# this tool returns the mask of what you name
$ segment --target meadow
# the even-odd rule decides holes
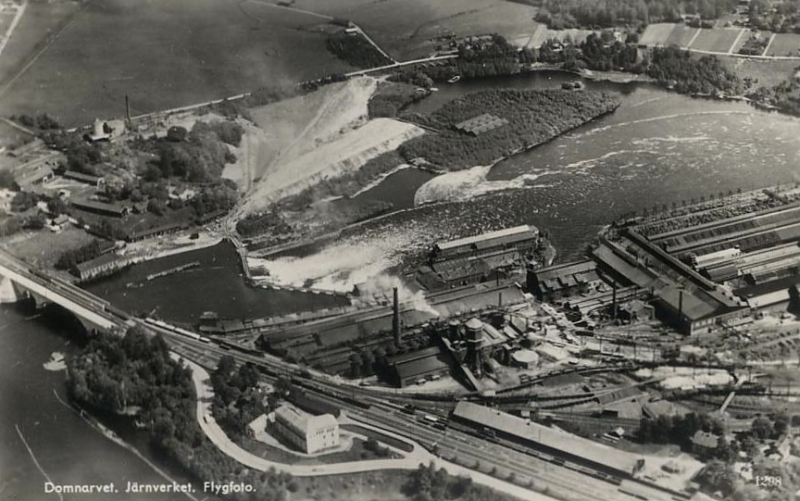
[[[510,40],[529,39],[538,26],[533,20],[537,10],[533,7],[502,0],[469,0],[447,1],[413,0],[296,0],[294,7],[350,20],[356,23],[396,59],[408,59],[427,56],[439,44],[431,38],[448,35],[465,36],[463,35],[498,33]]]
[[[740,33],[740,29],[701,29],[700,33],[692,44],[690,49],[697,50],[728,53]]]
[[[0,97],[0,114],[48,112],[67,125],[85,124],[97,117],[121,116],[124,112],[124,94],[130,95],[133,115],[225,97],[265,87],[281,86],[344,71],[349,67],[325,48],[326,19],[251,1],[236,3],[219,0],[182,0],[167,2],[153,2],[145,0],[107,0],[91,3],[74,17],[64,31]],[[46,36],[46,30],[39,30],[39,37]]]
[[[771,45],[770,45],[766,55],[771,56],[800,56],[800,34],[790,34],[777,34]]]

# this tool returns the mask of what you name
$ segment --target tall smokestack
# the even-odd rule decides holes
[[[617,317],[617,288],[616,279],[614,279],[612,283],[612,317],[615,321]]]
[[[678,315],[679,313],[679,319],[681,319],[683,315],[682,313],[683,307],[683,296],[684,292],[681,288],[681,290],[679,290],[679,310]]]
[[[399,306],[399,301],[398,288],[394,286],[393,291],[393,308],[392,329],[395,345],[400,345],[400,329]]]
[[[126,117],[127,122],[131,122],[130,103],[129,97],[126,93],[125,97]]]

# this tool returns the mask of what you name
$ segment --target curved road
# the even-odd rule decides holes
[[[408,456],[402,459],[373,460],[316,465],[296,465],[274,462],[257,456],[241,448],[227,436],[211,415],[211,402],[213,398],[213,391],[209,384],[209,374],[205,369],[193,362],[183,359],[191,369],[197,395],[197,417],[198,423],[205,434],[221,451],[241,464],[260,471],[268,471],[270,468],[296,476],[318,476],[357,473],[380,470],[415,470],[422,464],[434,463],[438,467],[445,467],[450,474],[470,476],[474,482],[525,500],[538,501],[555,501],[553,498],[443,460],[431,454],[412,441],[383,429],[378,429],[359,421],[359,426],[375,430],[414,445],[414,451]]]

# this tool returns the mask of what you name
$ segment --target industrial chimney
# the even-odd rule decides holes
[[[393,291],[393,308],[392,327],[392,331],[394,339],[395,345],[400,345],[400,328],[399,305],[398,288],[394,286]]]
[[[129,97],[126,93],[125,98],[126,116],[126,120],[129,124],[131,120],[130,106],[130,102]]]

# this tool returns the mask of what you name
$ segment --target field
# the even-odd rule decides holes
[[[133,113],[137,114],[210,100],[264,87],[284,85],[345,70],[348,66],[328,52],[325,46],[324,19],[255,2],[236,3],[219,0],[182,0],[167,2],[152,2],[145,0],[109,0],[91,3],[75,17],[61,35],[0,98],[0,114],[47,111],[68,125],[88,122],[99,116],[121,116],[124,94],[130,95]]]
[[[729,51],[739,35],[741,29],[702,29],[700,33],[692,44],[690,49],[726,53]],[[743,37],[745,39],[746,33]]]
[[[791,60],[762,60],[748,59],[730,56],[719,56],[720,61],[740,78],[749,77],[757,80],[756,87],[772,87],[788,80],[795,72],[797,67],[800,66],[800,62]]]
[[[680,47],[686,47],[695,35],[698,29],[670,23],[660,23],[650,25],[646,28],[640,40],[640,44],[650,46],[661,46],[676,45]]]
[[[406,59],[426,55],[438,45],[431,38],[450,34],[461,35],[497,32],[510,40],[520,40],[533,34],[537,25],[533,20],[536,8],[503,0],[469,0],[433,2],[428,0],[296,0],[294,7],[322,13],[350,20],[358,24],[380,45],[396,59]]]
[[[800,56],[800,35],[796,34],[777,34],[769,48],[766,55],[771,56]]]

